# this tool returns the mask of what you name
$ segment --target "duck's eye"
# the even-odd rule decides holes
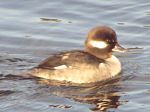
[[[90,44],[94,47],[102,49],[102,48],[106,48],[108,45],[106,42],[102,41],[91,41]]]
[[[109,41],[108,39],[107,43],[110,45],[115,45],[117,42],[113,40],[114,41]]]

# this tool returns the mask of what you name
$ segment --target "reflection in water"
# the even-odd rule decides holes
[[[120,97],[118,93],[101,93],[103,94],[90,95],[83,97],[74,98],[76,101],[83,102],[91,104],[92,104],[96,105],[92,108],[90,109],[94,111],[102,110],[100,111],[105,111],[110,108],[116,108],[120,105],[119,100]]]
[[[62,22],[66,23],[65,22],[69,23],[73,23],[70,21],[66,21],[59,19],[53,18],[49,18],[41,17],[40,20],[44,22]]]
[[[48,22],[61,22],[63,20],[52,18],[39,18],[43,21]]]
[[[120,83],[121,81],[120,77],[116,77],[115,79],[110,79],[112,80],[102,82],[87,84],[74,84],[66,82],[49,81],[44,79],[42,79],[38,80],[38,83],[43,84],[47,84],[49,89],[48,93],[49,92],[58,96],[65,97],[71,99],[72,99],[78,102],[90,104],[94,105],[94,107],[90,108],[93,111],[105,111],[111,108],[116,108],[120,105],[122,104],[120,100],[119,102],[120,96],[120,94],[118,93],[121,89]],[[47,92],[47,89],[46,90]]]
[[[6,90],[0,90],[0,97],[3,96],[9,95],[15,92],[16,91]]]

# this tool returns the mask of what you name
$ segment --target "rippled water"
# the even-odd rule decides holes
[[[128,0],[124,1],[116,0],[94,0],[90,1],[86,0],[22,0],[1,0],[0,3],[0,59],[0,112],[75,112],[89,112],[93,111],[95,112],[99,111],[118,112],[150,112],[150,50],[150,38],[149,40],[150,32],[150,4],[149,0]],[[122,45],[128,48],[133,48],[137,47],[142,49],[134,50],[125,54],[116,54],[123,64],[123,71],[121,76],[107,82],[84,85],[75,85],[67,83],[53,82],[49,82],[45,80],[22,78],[20,73],[33,67],[39,63],[39,62],[55,52],[73,49],[83,49],[83,41],[84,43],[86,33],[93,27],[99,25],[108,25],[117,31],[118,39]]]

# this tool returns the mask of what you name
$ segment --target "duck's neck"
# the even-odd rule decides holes
[[[107,59],[111,57],[112,53],[110,52],[111,53],[107,53],[104,51],[102,50],[101,52],[100,50],[95,48],[94,49],[90,48],[92,49],[85,49],[85,51],[89,53],[94,56],[95,56],[100,59]]]

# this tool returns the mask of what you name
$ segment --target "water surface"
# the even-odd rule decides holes
[[[150,2],[147,0],[128,0],[124,1],[116,0],[94,0],[90,1],[86,0],[58,0],[60,1],[52,0],[1,0],[0,5],[0,61],[0,112],[52,112],[96,112],[100,111],[115,112],[150,112],[150,50],[150,41],[149,37],[150,33]],[[113,28],[117,33],[119,42],[126,48],[132,48],[136,47],[140,48],[124,54],[115,54],[121,61],[123,65],[123,71],[120,76],[107,82],[84,85],[75,85],[67,83],[63,83],[36,79],[22,78],[20,73],[29,69],[35,66],[48,56],[56,52],[74,49],[84,49],[83,45],[87,32],[93,27],[99,25],[107,25]]]

